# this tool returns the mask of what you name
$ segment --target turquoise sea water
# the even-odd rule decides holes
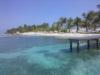
[[[100,54],[99,50],[95,50],[87,51],[85,46],[86,44],[85,42],[81,42],[81,51],[78,55],[78,53],[76,53],[76,48],[75,50],[76,45],[75,42],[73,46],[74,48],[74,52],[72,53],[70,53],[69,46],[69,41],[66,39],[59,39],[52,37],[46,37],[34,36],[30,37],[20,36],[11,36],[9,37],[0,37],[0,75],[100,75]]]

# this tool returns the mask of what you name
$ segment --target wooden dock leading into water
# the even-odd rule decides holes
[[[87,50],[91,49],[90,48],[90,44],[91,45],[90,41],[94,40],[95,41],[95,45],[98,50],[100,47],[100,43],[99,45],[100,41],[100,34],[92,34],[94,35],[90,34],[92,35],[88,34],[84,34],[81,36],[77,36],[71,37],[69,38],[70,48],[70,52],[73,52],[73,42],[76,41],[77,47],[76,46],[78,54],[80,51],[80,41],[84,40],[85,42],[86,40],[87,46]]]

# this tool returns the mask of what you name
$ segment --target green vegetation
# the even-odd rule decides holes
[[[80,26],[81,28],[85,28],[87,33],[88,31],[89,30],[96,31],[97,27],[100,27],[100,3],[98,6],[97,4],[98,11],[91,11],[87,13],[84,13],[82,14],[83,18],[76,17],[75,19],[71,18],[62,17],[56,22],[55,22],[51,25],[50,25],[47,23],[43,23],[39,25],[34,25],[36,24],[32,25],[28,25],[26,24],[22,26],[17,27],[19,28],[14,28],[7,30],[6,34],[7,33],[13,34],[19,32],[21,32],[19,33],[28,32],[39,32],[37,31],[41,32],[39,31],[44,32],[51,32],[49,31],[56,32],[70,32],[72,28],[76,26],[77,28],[76,27],[76,32],[80,32],[79,31]]]

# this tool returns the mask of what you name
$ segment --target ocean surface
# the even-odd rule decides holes
[[[73,43],[73,53],[70,52],[69,45],[69,40],[67,39],[61,39],[53,37],[49,37],[35,36],[3,36],[5,37],[0,37],[0,75],[100,75],[100,51],[92,48],[95,45],[91,46],[91,50],[87,50],[86,47],[86,43],[85,41],[81,41],[81,49],[80,53],[77,53],[76,50],[76,43]]]

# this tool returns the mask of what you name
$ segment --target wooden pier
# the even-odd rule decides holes
[[[81,42],[79,41],[84,41],[82,40],[86,41],[87,45],[85,46],[87,46],[87,50],[90,50],[90,45],[92,44],[89,42],[94,40],[95,41],[95,45],[98,50],[100,47],[100,33],[98,36],[93,34],[94,35],[89,36],[87,33],[85,36],[80,37],[76,36],[74,37],[70,37],[69,41],[70,45],[70,52],[73,52],[73,42],[76,41],[75,43],[77,44],[76,49],[77,47],[77,53],[81,52],[80,51],[80,46]]]

